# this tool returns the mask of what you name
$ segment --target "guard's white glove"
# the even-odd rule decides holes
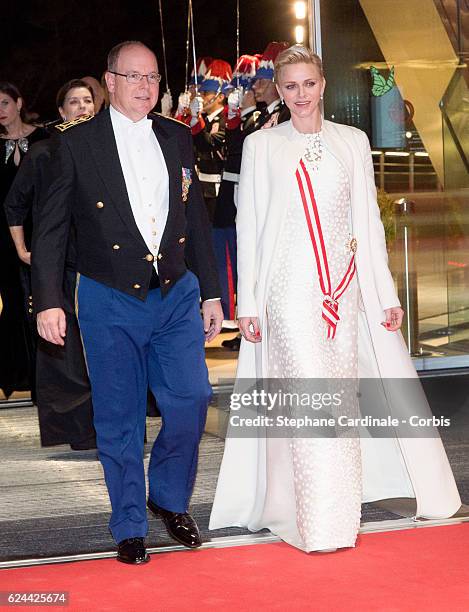
[[[198,123],[200,114],[203,112],[204,103],[203,98],[199,96],[195,96],[190,104],[190,110],[191,114],[190,127],[192,128]]]
[[[171,116],[172,106],[173,106],[173,102],[170,90],[168,89],[163,95],[161,99],[161,111],[163,116],[167,117]]]
[[[204,104],[203,98],[199,96],[195,96],[192,101],[191,101],[189,106],[192,117],[193,118],[198,118],[198,115],[202,113]]]
[[[178,105],[177,112],[178,116],[183,114],[185,109],[189,108],[190,104],[191,98],[190,92],[187,91],[180,94],[178,100]]]
[[[240,87],[235,89],[228,95],[228,119],[234,118],[238,113],[241,103],[243,96],[243,89]]]

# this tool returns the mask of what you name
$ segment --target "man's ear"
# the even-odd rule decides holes
[[[116,76],[108,71],[106,71],[105,76],[105,80],[107,88],[110,93],[113,93],[115,89],[115,82]]]

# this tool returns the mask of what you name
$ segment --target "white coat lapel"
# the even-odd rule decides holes
[[[324,119],[323,126],[323,137],[324,145],[335,158],[341,163],[348,175],[350,185],[352,186],[354,170],[354,163],[353,150],[348,139],[344,138],[344,131],[339,131],[336,127],[334,123]]]

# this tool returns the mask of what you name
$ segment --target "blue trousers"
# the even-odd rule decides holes
[[[237,277],[237,258],[236,227],[225,227],[221,228],[212,228],[212,235],[217,265],[218,275],[220,280],[221,290],[221,303],[223,311],[224,319],[232,321],[235,317],[235,300],[234,295],[236,291]]]
[[[156,398],[162,417],[162,427],[152,448],[148,473],[150,499],[161,507],[174,512],[186,512],[196,476],[199,442],[204,428],[211,392],[205,360],[203,323],[200,315],[198,279],[189,271],[175,285],[166,297],[162,298],[160,289],[151,289],[145,302],[81,275],[77,289],[77,308],[91,385],[98,453],[103,469],[112,507],[112,514],[109,527],[116,542],[133,537],[146,537],[147,530],[145,471],[143,461],[147,395],[148,385]]]

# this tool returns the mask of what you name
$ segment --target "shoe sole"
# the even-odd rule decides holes
[[[145,559],[141,560],[132,561],[123,559],[118,556],[116,558],[119,562],[132,565],[142,565],[148,563],[151,559],[150,555],[147,555]]]

